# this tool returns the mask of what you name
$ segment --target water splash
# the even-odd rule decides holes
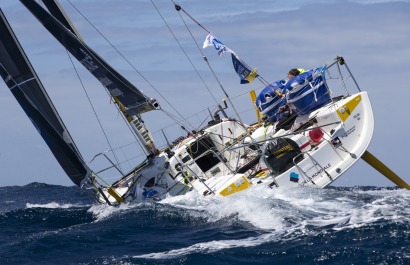
[[[198,211],[202,217],[206,216],[209,223],[225,219],[238,220],[249,224],[260,231],[261,235],[232,240],[214,240],[193,244],[187,247],[173,249],[161,252],[156,252],[134,256],[134,258],[153,259],[171,259],[197,253],[209,253],[218,252],[226,249],[255,247],[263,244],[296,240],[303,237],[313,237],[318,235],[363,227],[382,222],[400,222],[410,226],[410,212],[408,208],[410,192],[403,190],[392,190],[378,189],[365,191],[357,189],[338,190],[334,189],[294,188],[273,190],[265,187],[256,187],[233,196],[224,198],[213,198],[199,197],[191,194],[167,199],[161,203],[176,207],[180,207],[193,217],[198,217]]]

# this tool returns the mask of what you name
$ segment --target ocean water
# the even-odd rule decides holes
[[[317,189],[313,188],[271,189],[264,187],[256,187],[227,198],[209,198],[189,194],[164,200],[159,203],[144,203],[114,207],[95,204],[77,188],[34,183],[24,186],[0,187],[0,264],[291,264],[410,264],[410,192],[398,189],[366,187]]]

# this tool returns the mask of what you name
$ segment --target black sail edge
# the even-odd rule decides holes
[[[12,93],[36,128],[63,169],[69,177],[77,186],[81,186],[83,180],[91,174],[91,171],[82,158],[74,142],[56,110],[15,35],[1,9],[0,10],[0,74]]]
[[[74,34],[78,37],[80,37],[79,35],[69,21],[63,12],[63,10],[61,10],[59,5],[57,4],[55,0],[42,0],[42,1],[47,8],[50,13],[61,23]]]
[[[46,11],[39,4],[32,0],[20,0],[39,21],[78,61],[106,87],[110,94],[118,99],[125,108],[127,114],[131,116],[140,114],[151,110],[160,109],[159,103],[155,99],[147,97],[143,93],[120,74],[107,63],[96,53],[60,22]]]

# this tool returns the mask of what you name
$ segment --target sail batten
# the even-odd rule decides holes
[[[21,82],[12,86],[11,88],[10,86],[10,90],[14,90],[13,89],[22,85],[26,83],[31,81],[36,80],[34,76],[33,78],[28,79]],[[6,84],[9,79],[10,81],[12,77],[10,74],[5,80]]]
[[[145,95],[137,88],[102,59],[99,55],[84,43],[76,34],[72,32],[72,27],[68,28],[63,24],[66,24],[61,16],[57,19],[45,10],[38,4],[34,1],[30,0],[20,0],[23,4],[64,47],[92,74],[96,77],[109,92],[112,96],[117,98],[124,107],[128,115],[132,116],[160,108],[159,104],[156,100]]]
[[[60,117],[33,68],[0,8],[0,75],[33,124],[40,134],[65,172],[76,185],[81,186],[82,182],[91,174],[91,171],[82,158],[67,129]]]

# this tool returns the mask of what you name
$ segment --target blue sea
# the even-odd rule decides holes
[[[410,264],[410,192],[401,189],[366,187],[317,189],[313,188],[270,189],[266,187],[255,187],[227,198],[210,198],[192,194],[171,198],[155,203],[144,203],[112,207],[93,203],[78,187],[70,187],[34,183],[24,186],[0,187],[0,264],[236,264]]]

